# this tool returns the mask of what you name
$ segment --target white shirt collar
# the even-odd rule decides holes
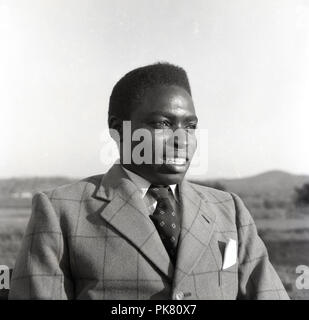
[[[144,198],[151,184],[150,182],[137,174],[127,169],[122,165],[121,164],[122,169],[126,172],[131,181],[134,183],[141,192],[142,193],[142,197]],[[177,199],[176,193],[176,184],[172,184],[174,185],[169,185],[173,193],[175,199]],[[120,160],[119,159],[114,163],[120,164]]]

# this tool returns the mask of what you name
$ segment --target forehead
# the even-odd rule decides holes
[[[164,113],[179,114],[195,114],[194,104],[190,95],[186,90],[180,87],[176,86],[156,86],[158,87],[153,87],[146,90],[139,104],[133,111],[133,113],[141,115],[148,115]]]

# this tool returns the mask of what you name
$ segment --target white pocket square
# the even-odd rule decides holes
[[[222,268],[223,270],[228,268],[235,264],[237,260],[237,244],[236,240],[232,239],[229,239],[229,241],[226,246],[225,248],[223,265]]]

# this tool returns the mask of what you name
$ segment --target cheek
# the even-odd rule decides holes
[[[152,148],[155,161],[158,162],[155,160],[161,159],[163,158],[164,150],[166,142],[166,137],[163,133],[161,134],[157,134],[152,136]]]
[[[151,140],[152,145],[152,149],[158,151],[164,148],[165,147],[169,148],[174,146],[174,137],[171,135],[162,133],[152,134],[152,142]],[[188,150],[189,152],[194,153],[197,147],[197,140],[195,134],[189,134],[185,139],[187,140]]]
[[[188,152],[189,156],[191,156],[192,157],[196,150],[197,146],[197,140],[195,135],[189,135],[188,138]]]

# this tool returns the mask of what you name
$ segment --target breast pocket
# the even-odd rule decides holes
[[[195,284],[197,291],[198,299],[205,299],[232,300],[236,299],[238,290],[238,272],[237,249],[237,242],[235,250],[235,244],[229,242],[229,238],[222,237],[218,236],[214,236],[208,247],[194,271],[195,280]]]
[[[221,288],[224,299],[236,299],[238,290],[238,244],[236,239],[232,238],[227,238],[224,242],[218,241],[221,259],[221,267],[219,271],[219,287]]]

